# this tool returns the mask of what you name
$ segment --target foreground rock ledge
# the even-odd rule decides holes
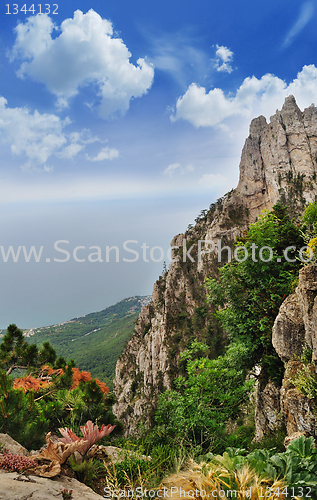
[[[35,476],[22,476],[16,472],[8,473],[0,470],[0,500],[55,500],[62,499],[61,491],[64,489],[73,490],[72,496],[72,500],[99,500],[104,497],[93,492],[90,488],[83,484],[72,478],[64,477],[56,479],[47,479]],[[17,480],[19,476],[27,481]]]

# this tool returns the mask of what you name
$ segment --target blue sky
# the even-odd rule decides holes
[[[185,230],[199,212],[237,184],[239,159],[251,119],[261,114],[269,118],[282,104],[287,95],[294,94],[301,109],[317,102],[316,1],[242,2],[200,0],[186,3],[174,0],[159,2],[118,0],[114,2],[64,0],[63,4],[40,4],[43,13],[39,15],[39,4],[22,4],[3,4],[0,13],[0,193],[1,213],[0,269],[2,280],[0,295],[0,328],[13,322],[22,327],[40,326],[59,322],[103,308],[131,295],[150,294],[155,280],[161,272],[170,241],[174,235]],[[28,252],[31,246],[42,253],[38,263],[32,256],[27,263],[22,249]],[[106,246],[118,246],[120,255],[117,263],[114,249],[106,263]],[[132,263],[133,254],[123,250],[126,240],[141,257]],[[16,263],[7,253],[10,246],[20,253]],[[100,254],[90,257],[90,247],[100,247]]]

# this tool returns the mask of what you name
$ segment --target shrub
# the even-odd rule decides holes
[[[297,224],[288,217],[285,206],[275,205],[272,212],[263,212],[256,223],[252,224],[249,230],[237,244],[242,246],[248,250],[247,258],[243,261],[233,260],[222,267],[219,271],[219,279],[207,279],[207,286],[209,293],[209,300],[218,310],[216,314],[225,330],[229,335],[230,341],[241,341],[249,353],[243,361],[244,367],[252,369],[255,364],[264,361],[263,357],[266,356],[265,364],[268,370],[267,378],[275,378],[275,382],[280,382],[283,373],[283,368],[272,345],[272,328],[280,306],[287,295],[291,292],[292,284],[296,278],[301,264],[295,257],[304,243],[301,231]],[[294,262],[287,261],[284,256],[284,250],[291,246],[295,247],[287,254]],[[272,251],[270,257],[264,250],[260,259],[261,251],[265,247],[270,247]],[[241,257],[245,257],[243,249]]]
[[[315,372],[315,368],[313,364],[305,365],[289,378],[292,384],[305,396],[310,399],[315,399],[317,396],[317,380]]]
[[[272,500],[284,498],[316,498],[314,491],[317,484],[317,452],[314,448],[314,441],[312,437],[308,439],[302,436],[290,444],[286,452],[282,453],[275,453],[275,450],[259,449],[247,454],[245,450],[229,448],[224,454],[215,456],[211,454],[205,457],[205,461],[198,463],[190,461],[190,470],[173,475],[163,482],[164,486],[177,488],[174,498],[178,500],[191,497],[189,490],[205,491],[207,493],[201,496],[207,500],[214,498],[235,498],[242,500],[249,498],[256,500],[263,498],[268,498]],[[214,496],[213,491],[218,491],[218,496]],[[184,491],[180,496],[181,487]]]
[[[189,446],[198,445],[206,448],[211,445],[215,446],[219,445],[219,439],[224,432],[229,419],[235,420],[239,414],[242,404],[246,402],[254,381],[246,381],[244,371],[237,369],[238,360],[244,349],[231,349],[229,354],[213,360],[203,357],[194,360],[196,353],[209,350],[207,346],[198,342],[193,342],[190,348],[182,353],[181,357],[187,360],[187,378],[180,377],[174,381],[175,389],[167,391],[160,395],[158,407],[155,419],[157,423],[169,439],[176,440],[178,446],[182,444]]]
[[[27,394],[23,393],[21,389],[13,390],[13,380],[6,376],[4,372],[0,373],[0,432],[8,434],[22,445],[28,449],[39,447],[45,442],[44,436],[48,428],[48,423],[41,410],[41,406],[35,401],[33,391]]]
[[[78,481],[82,482],[88,486],[92,488],[94,487],[94,482],[102,476],[105,476],[106,471],[105,467],[101,461],[92,458],[88,460],[81,462],[76,461],[73,455],[69,460],[71,467],[75,473]]]

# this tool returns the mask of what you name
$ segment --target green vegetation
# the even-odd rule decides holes
[[[314,448],[314,442],[313,438],[306,439],[301,437],[290,444],[286,452],[277,454],[274,450],[261,449],[249,453],[245,450],[230,448],[222,455],[209,455],[204,457],[200,463],[192,463],[189,471],[183,473],[179,476],[173,476],[163,483],[170,487],[176,487],[179,491],[180,487],[185,491],[196,490],[206,492],[205,498],[212,499],[212,491],[218,491],[216,498],[236,498],[240,500],[247,498],[258,500],[262,498],[276,499],[285,498],[316,498],[315,493],[317,482],[317,452]]]
[[[49,423],[42,410],[42,405],[36,402],[32,391],[25,395],[21,390],[13,390],[13,380],[6,376],[4,372],[0,372],[0,432],[9,434],[14,439],[28,449],[40,447],[44,444],[45,440],[44,438],[49,426]]]
[[[297,283],[299,269],[303,264],[298,257],[301,248],[317,234],[317,205],[310,204],[300,223],[290,218],[285,207],[277,204],[270,213],[266,211],[235,245],[238,258],[219,269],[219,278],[207,280],[208,298],[223,329],[227,333],[226,346],[221,355],[211,357],[210,346],[197,340],[190,343],[180,356],[180,363],[184,368],[182,375],[174,379],[173,387],[160,395],[153,428],[138,440],[134,441],[134,446],[145,454],[154,456],[159,448],[164,446],[165,463],[163,457],[156,464],[154,476],[149,462],[141,465],[138,459],[130,458],[114,468],[108,479],[114,485],[157,486],[166,473],[162,463],[168,464],[169,473],[176,473],[162,483],[171,486],[184,485],[187,477],[189,481],[188,488],[193,489],[193,484],[206,485],[207,489],[239,490],[239,498],[243,498],[243,488],[252,488],[252,498],[262,498],[271,490],[270,498],[279,498],[282,493],[294,498],[298,494],[309,494],[317,484],[317,453],[313,446],[313,438],[307,439],[302,437],[295,441],[284,451],[285,429],[283,425],[273,434],[267,436],[262,443],[253,443],[254,431],[252,404],[249,398],[254,383],[246,376],[256,364],[261,365],[260,388],[270,381],[280,386],[284,373],[284,366],[273,349],[271,338],[273,322],[285,297],[292,293]],[[303,349],[303,369],[297,373],[293,382],[307,396],[315,399],[317,383],[308,349]],[[173,326],[178,320],[193,338],[193,321],[190,325],[185,309],[173,318]],[[205,323],[209,318],[203,305],[194,312],[198,330],[206,327]],[[188,463],[188,459],[195,459],[190,472],[177,475],[182,464]],[[184,338],[176,332],[173,337],[174,344],[183,342]],[[244,250],[238,246],[248,249],[248,257],[244,259]],[[178,462],[175,453],[177,449],[181,458]],[[290,246],[287,256],[287,260],[283,251]],[[200,323],[200,316],[205,320]]]
[[[295,357],[295,362],[291,363],[297,365],[295,370],[289,374],[288,381],[292,384],[304,395],[309,399],[313,400],[316,407],[317,400],[317,381],[314,362],[313,364],[312,359],[312,351],[307,344],[302,354],[299,359]]]
[[[30,342],[40,345],[44,342],[49,341],[56,351],[57,355],[70,359],[74,359],[79,369],[89,371],[92,375],[107,383],[108,387],[112,390],[112,383],[115,372],[115,364],[122,351],[125,344],[132,336],[137,318],[143,304],[149,301],[150,297],[135,296],[124,300],[99,312],[89,314],[80,318],[76,318],[62,324],[48,327],[37,328],[33,330],[34,335],[28,338]]]
[[[109,441],[123,449],[121,460],[111,467],[98,459],[87,455],[80,463],[71,458],[70,464],[77,477],[102,493],[104,486],[113,489],[157,488],[162,481],[168,487],[180,485],[189,489],[199,489],[232,491],[237,489],[239,499],[245,498],[245,490],[251,488],[253,499],[306,496],[317,486],[317,455],[312,438],[302,437],[291,443],[286,451],[282,451],[285,432],[283,426],[260,443],[253,443],[254,425],[251,393],[255,383],[249,372],[257,365],[261,367],[260,388],[270,381],[279,386],[284,376],[284,367],[273,348],[271,338],[273,323],[283,301],[294,289],[302,262],[298,259],[299,251],[308,242],[315,256],[314,238],[317,246],[317,204],[309,204],[300,222],[291,219],[282,205],[276,205],[271,212],[264,212],[236,244],[235,253],[237,258],[220,268],[218,279],[208,279],[206,283],[210,308],[204,303],[194,309],[191,319],[180,301],[166,320],[171,333],[170,356],[176,358],[179,344],[183,351],[173,366],[178,375],[171,389],[160,394],[153,427],[138,439],[109,436]],[[0,360],[7,373],[20,363],[26,371],[39,374],[40,367],[36,359],[45,359],[54,369],[61,365],[62,371],[53,375],[50,386],[25,393],[12,387],[12,379],[3,372],[0,377],[0,432],[12,432],[13,437],[28,446],[32,431],[40,438],[48,430],[66,427],[77,433],[80,426],[89,419],[96,423],[113,424],[114,420],[111,410],[112,398],[103,392],[96,380],[82,382],[76,387],[72,387],[73,365],[57,359],[48,343],[34,357],[33,346],[27,346],[19,332],[10,326],[0,348]],[[33,339],[38,343],[48,339],[58,348],[58,355],[75,357],[81,368],[89,369],[102,380],[111,376],[124,339],[129,338],[124,326],[136,318],[141,299],[135,297],[110,308],[58,326],[36,330]],[[294,361],[301,366],[289,381],[311,400],[317,400],[317,384],[310,353],[306,347],[300,360]],[[194,298],[205,296],[193,278],[188,284]],[[164,275],[157,284],[162,294],[166,292]],[[209,215],[205,210],[197,222],[205,224]],[[302,178],[293,183],[300,194]],[[137,379],[130,389],[137,394]],[[283,251],[290,246],[287,260]],[[187,471],[178,474],[186,463]],[[141,454],[152,457],[146,461]],[[180,262],[184,269],[189,264]],[[146,334],[151,326],[145,325]]]
[[[49,431],[56,432],[59,427],[70,427],[75,432],[90,419],[99,424],[117,424],[116,432],[123,428],[115,419],[111,411],[113,400],[112,396],[104,393],[94,379],[89,382],[81,382],[77,388],[72,389],[72,379],[65,368],[65,375],[53,375],[51,384],[38,389],[25,392],[20,388],[13,388],[13,378],[6,376],[5,372],[0,372],[0,433],[7,433],[17,441],[28,449],[37,449],[45,443],[45,434]]]
[[[272,327],[280,306],[286,296],[292,292],[292,284],[297,277],[301,262],[296,258],[300,249],[304,244],[303,238],[299,225],[290,219],[285,208],[280,205],[276,205],[271,212],[264,213],[237,244],[237,255],[240,261],[234,260],[222,267],[219,271],[219,278],[207,280],[207,287],[209,291],[209,300],[219,309],[216,314],[228,336],[231,343],[242,344],[247,347],[246,355],[241,360],[241,366],[250,369],[260,362],[266,369],[268,377],[277,382],[281,380],[283,366],[276,354],[271,341]],[[288,262],[285,258],[284,250],[288,247],[293,247],[288,253]],[[243,260],[246,255],[242,247],[247,248],[247,258]]]
[[[115,419],[111,411],[113,398],[105,384],[101,384],[94,379],[82,378],[73,361],[68,363],[62,358],[57,359],[56,352],[48,342],[43,344],[43,348],[39,351],[35,344],[31,345],[26,342],[21,331],[16,325],[12,324],[8,328],[0,347],[0,433],[7,433],[17,441],[28,449],[40,447],[45,441],[45,434],[49,431],[55,432],[60,427],[70,427],[77,432],[81,426],[89,420],[99,423],[113,424]],[[18,370],[22,370],[24,377],[14,380],[12,374]],[[122,427],[118,424],[117,431]]]
[[[175,389],[166,391],[160,396],[158,408],[155,419],[159,430],[164,433],[166,439],[176,445],[190,446],[194,444],[204,449],[215,448],[219,445],[219,441],[226,432],[226,427],[229,420],[237,417],[239,409],[246,401],[253,383],[245,380],[245,371],[238,369],[235,362],[236,353],[231,350],[224,355],[212,360],[205,357],[197,358],[197,354],[208,351],[208,346],[194,341],[190,348],[182,353],[181,357],[187,360],[187,377],[179,377],[174,381]]]
[[[1,369],[6,370],[7,375],[9,375],[15,370],[27,370],[30,366],[35,367],[39,367],[44,364],[49,363],[54,363],[56,360],[56,352],[48,342],[44,342],[40,352],[35,344],[29,345],[25,339],[22,331],[15,324],[9,325],[0,345],[0,365]]]
[[[298,259],[299,251],[316,232],[317,222],[317,207],[312,203],[304,213],[301,224],[290,219],[285,206],[276,205],[271,212],[264,212],[236,244],[237,260],[233,260],[219,269],[219,279],[207,279],[208,299],[214,306],[216,315],[227,335],[227,344],[225,352],[211,360],[209,347],[196,341],[181,354],[181,360],[185,365],[185,373],[174,380],[173,388],[160,395],[155,419],[156,425],[151,432],[160,434],[162,440],[175,446],[182,446],[187,452],[202,453],[208,449],[222,454],[228,446],[243,446],[250,450],[258,445],[252,443],[255,428],[246,417],[246,406],[253,383],[245,378],[247,374],[257,363],[262,368],[259,382],[263,388],[269,380],[280,386],[284,375],[284,365],[276,354],[271,341],[272,327],[282,301],[293,291],[302,262]],[[297,374],[296,383],[308,397],[315,397],[317,384],[315,374],[310,365]],[[267,445],[282,450],[285,431],[282,427],[274,436],[267,436]],[[288,252],[286,260],[284,250],[291,246]],[[242,246],[249,252],[246,259],[244,250]],[[249,428],[249,435],[244,431]]]

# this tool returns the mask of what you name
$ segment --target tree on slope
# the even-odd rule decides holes
[[[56,353],[53,347],[47,342],[43,343],[42,349],[40,351],[36,344],[28,344],[24,337],[22,330],[18,328],[15,324],[10,324],[0,346],[0,369],[5,370],[7,375],[10,375],[15,369],[26,370],[30,367],[39,367],[46,363],[54,363],[56,359]]]

